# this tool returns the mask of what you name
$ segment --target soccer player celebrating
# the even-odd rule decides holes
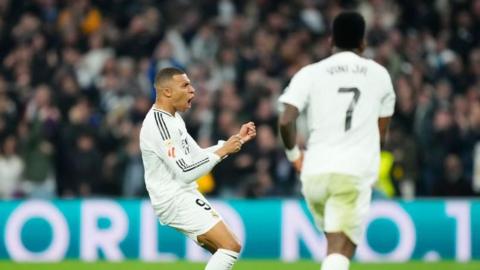
[[[371,188],[378,174],[380,158],[380,143],[385,140],[390,118],[394,111],[395,96],[390,77],[386,69],[373,61],[365,59],[359,56],[365,48],[365,22],[362,16],[355,12],[342,12],[334,19],[332,44],[334,54],[328,58],[305,67],[295,74],[280,101],[285,105],[279,119],[280,135],[286,150],[287,157],[301,174],[302,192],[316,224],[327,236],[327,256],[322,265],[321,270],[347,270],[353,255],[363,233],[362,223],[367,213],[371,199]],[[296,120],[300,112],[306,112],[308,131],[307,152],[303,153],[296,144]]]
[[[174,68],[166,68],[159,71],[155,78],[156,99],[155,103],[145,117],[140,133],[140,145],[145,171],[145,181],[153,208],[161,223],[170,226],[183,233],[213,254],[205,269],[210,270],[230,270],[238,257],[241,249],[240,243],[222,220],[221,216],[215,211],[202,194],[198,191],[195,180],[207,173],[226,156],[237,152],[241,149],[242,145],[256,136],[256,130],[253,121],[242,125],[239,133],[231,137],[225,142],[220,141],[217,145],[204,149],[200,148],[187,131],[184,121],[178,112],[183,112],[190,108],[195,91],[187,75],[181,70]]]

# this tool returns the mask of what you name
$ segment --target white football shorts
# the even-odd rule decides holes
[[[302,176],[302,192],[305,197],[308,207],[313,216],[316,224],[319,229],[327,233],[341,232],[345,233],[354,244],[358,245],[363,236],[364,224],[371,201],[371,187],[358,177],[344,174],[329,173],[329,174],[312,175]]]
[[[212,228],[220,221],[222,221],[222,217],[214,209],[204,196],[197,190],[185,190],[176,195],[172,205],[170,206],[173,211],[173,216],[169,218],[168,222],[165,222],[159,217],[161,223],[169,226],[181,232],[191,239],[198,243],[197,237],[207,232]]]

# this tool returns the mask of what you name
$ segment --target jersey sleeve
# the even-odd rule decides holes
[[[162,114],[156,114],[155,117],[156,125],[158,136],[154,136],[154,148],[156,153],[163,160],[170,170],[174,172],[178,179],[186,183],[194,182],[195,180],[211,171],[212,168],[221,160],[219,156],[211,152],[201,149],[191,137],[187,133],[187,138],[183,140],[180,138],[174,138],[175,134],[177,134],[172,131],[177,130],[169,122],[164,120]]]
[[[307,106],[309,98],[309,94],[311,86],[311,79],[309,75],[308,68],[304,67],[294,75],[284,93],[280,96],[279,101],[282,103],[286,103],[294,106],[301,112]]]
[[[382,92],[380,108],[379,117],[389,117],[393,115],[395,106],[395,102],[396,98],[392,83],[391,78],[387,71],[384,68],[382,76],[383,80],[382,81],[382,85],[380,85]]]
[[[219,140],[216,145],[213,145],[204,149],[205,150],[209,152],[213,152],[212,153],[216,151],[222,147],[224,145],[225,141],[223,140]]]

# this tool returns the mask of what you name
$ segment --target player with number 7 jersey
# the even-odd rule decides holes
[[[285,92],[280,98],[280,102],[292,105],[301,112],[305,112],[308,130],[308,136],[307,149],[301,174],[316,174],[330,172],[343,173],[362,177],[366,185],[370,185],[375,181],[379,164],[380,139],[378,127],[378,118],[392,115],[395,101],[395,96],[390,77],[385,68],[371,60],[363,58],[352,52],[340,52],[320,62],[304,67],[294,76]]]
[[[381,142],[385,138],[390,118],[394,112],[395,96],[390,76],[385,68],[371,60],[366,59],[360,56],[365,47],[365,22],[362,16],[355,12],[343,12],[334,19],[333,26],[333,55],[321,61],[304,67],[294,75],[286,91],[279,99],[284,105],[284,109],[279,118],[280,134],[286,149],[287,157],[301,174],[302,191],[316,224],[326,235],[328,244],[327,257],[322,265],[322,270],[346,270],[363,233],[362,224],[368,210],[371,198],[371,187],[377,178],[380,162],[380,152]],[[296,130],[295,121],[302,111],[307,116],[308,138],[305,154],[296,145]]]

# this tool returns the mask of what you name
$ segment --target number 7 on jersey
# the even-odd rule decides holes
[[[341,88],[337,91],[340,93],[348,93],[352,92],[354,94],[353,97],[353,98],[346,112],[345,127],[345,132],[349,130],[351,127],[351,123],[354,109],[360,97],[360,92],[358,88]]]

